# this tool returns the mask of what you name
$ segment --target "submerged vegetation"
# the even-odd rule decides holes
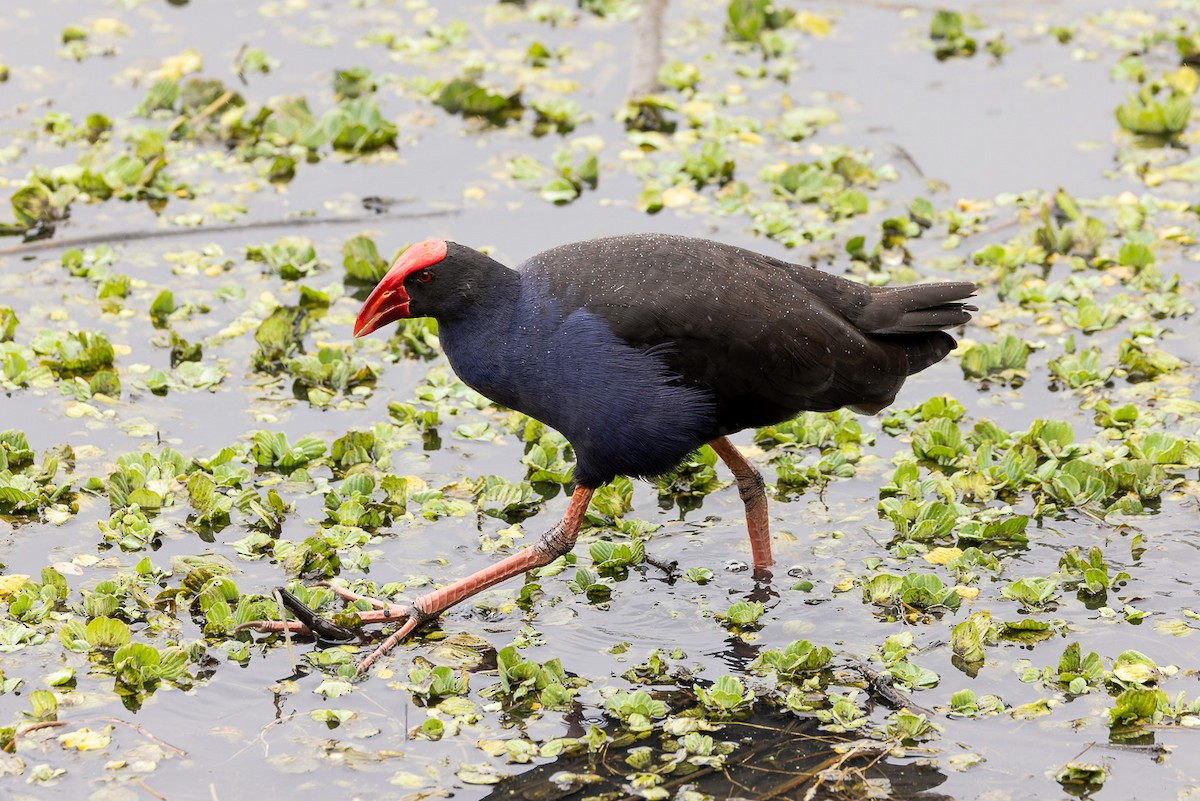
[[[1163,767],[1180,731],[1200,724],[1189,571],[1200,482],[1200,401],[1196,400],[1197,114],[1200,29],[1186,0],[1131,11],[1071,6],[1017,22],[948,10],[820,9],[754,0],[673,3],[653,93],[626,98],[611,68],[631,57],[624,37],[655,5],[627,0],[564,2],[345,2],[332,11],[303,2],[265,2],[238,10],[258,46],[156,41],[159,25],[183,37],[211,12],[182,3],[72,4],[75,24],[22,4],[59,47],[0,67],[0,91],[16,94],[0,161],[6,203],[0,300],[0,783],[75,797],[119,789],[192,779],[218,761],[333,791],[368,771],[380,797],[412,797],[482,786],[549,764],[556,792],[617,792],[651,799],[705,797],[722,776],[765,794],[785,785],[755,772],[773,738],[793,738],[775,773],[842,798],[884,793],[890,765],[922,764],[964,798],[996,785],[1017,797],[1131,788]],[[366,602],[344,605],[323,582],[399,602],[530,544],[569,493],[575,454],[559,433],[480,397],[448,370],[431,320],[405,321],[370,341],[351,338],[357,304],[408,244],[436,234],[488,246],[509,262],[577,236],[652,227],[737,241],[878,285],[955,277],[979,282],[978,314],[952,359],[919,379],[880,417],[810,413],[738,438],[771,485],[779,564],[769,585],[747,571],[737,492],[707,447],[649,485],[620,478],[595,493],[575,553],[474,598],[357,680],[359,644],[255,635],[242,625],[284,613],[276,586],[352,631]],[[1019,99],[1092,81],[1111,102],[1078,150],[1105,154],[1095,175],[1044,173],[1035,187],[1009,184],[978,198],[962,191],[967,176],[926,174],[905,143],[871,134],[879,113],[821,69],[821,58],[900,60],[899,70],[974,87],[1013,72],[1018,50],[1033,50],[1063,74],[1018,77]],[[926,153],[944,147],[939,96],[912,92]],[[1192,764],[1154,778],[1186,795],[1200,780]],[[863,30],[892,30],[891,53],[861,55]],[[1043,764],[990,739],[1021,731]],[[800,733],[825,755],[790,763]]]

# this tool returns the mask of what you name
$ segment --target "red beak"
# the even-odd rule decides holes
[[[409,316],[409,298],[403,287],[403,275],[398,283],[390,280],[393,276],[389,273],[375,288],[364,303],[355,321],[353,334],[356,338],[365,336],[384,326]]]
[[[431,267],[444,259],[447,253],[447,244],[444,240],[434,239],[413,245],[402,253],[367,298],[357,317],[353,331],[355,338],[365,336],[386,325],[409,316],[410,299],[404,287],[404,282],[410,274]]]

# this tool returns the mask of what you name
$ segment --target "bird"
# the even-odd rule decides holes
[[[411,632],[477,592],[548,563],[572,550],[593,492],[618,475],[647,478],[665,474],[707,442],[733,474],[744,507],[754,568],[766,572],[773,563],[764,478],[728,437],[741,430],[780,423],[804,411],[827,412],[843,408],[874,415],[892,403],[907,377],[940,362],[957,344],[946,330],[966,324],[977,307],[966,302],[978,289],[973,282],[957,281],[879,288],[721,242],[672,234],[625,234],[581,241],[547,249],[512,269],[477,250],[450,240],[432,239],[410,246],[399,256],[362,305],[352,332],[357,339],[404,318],[431,317],[437,321],[440,343],[453,370],[464,383],[496,403],[532,417],[563,434],[575,452],[574,485],[564,516],[533,544],[472,575],[403,605],[367,598],[373,608],[359,613],[360,624],[402,620],[400,628],[358,664],[360,674]],[[289,594],[284,603],[300,619],[291,622],[257,621],[259,631],[291,630],[309,633],[327,623]],[[334,585],[336,593],[353,601],[364,597]]]

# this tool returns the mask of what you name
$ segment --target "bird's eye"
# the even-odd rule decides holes
[[[420,270],[415,276],[418,282],[423,283],[427,283],[432,280],[432,273],[428,270]]]

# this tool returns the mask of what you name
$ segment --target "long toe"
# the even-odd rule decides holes
[[[298,621],[285,621],[259,620],[239,624],[234,628],[234,632],[248,630],[263,634],[280,633],[286,630],[299,635],[309,635],[313,633],[306,625]]]
[[[370,654],[361,661],[356,668],[356,675],[362,675],[380,658],[406,638],[422,621],[421,615],[410,612],[407,619],[400,629],[393,633]]]

